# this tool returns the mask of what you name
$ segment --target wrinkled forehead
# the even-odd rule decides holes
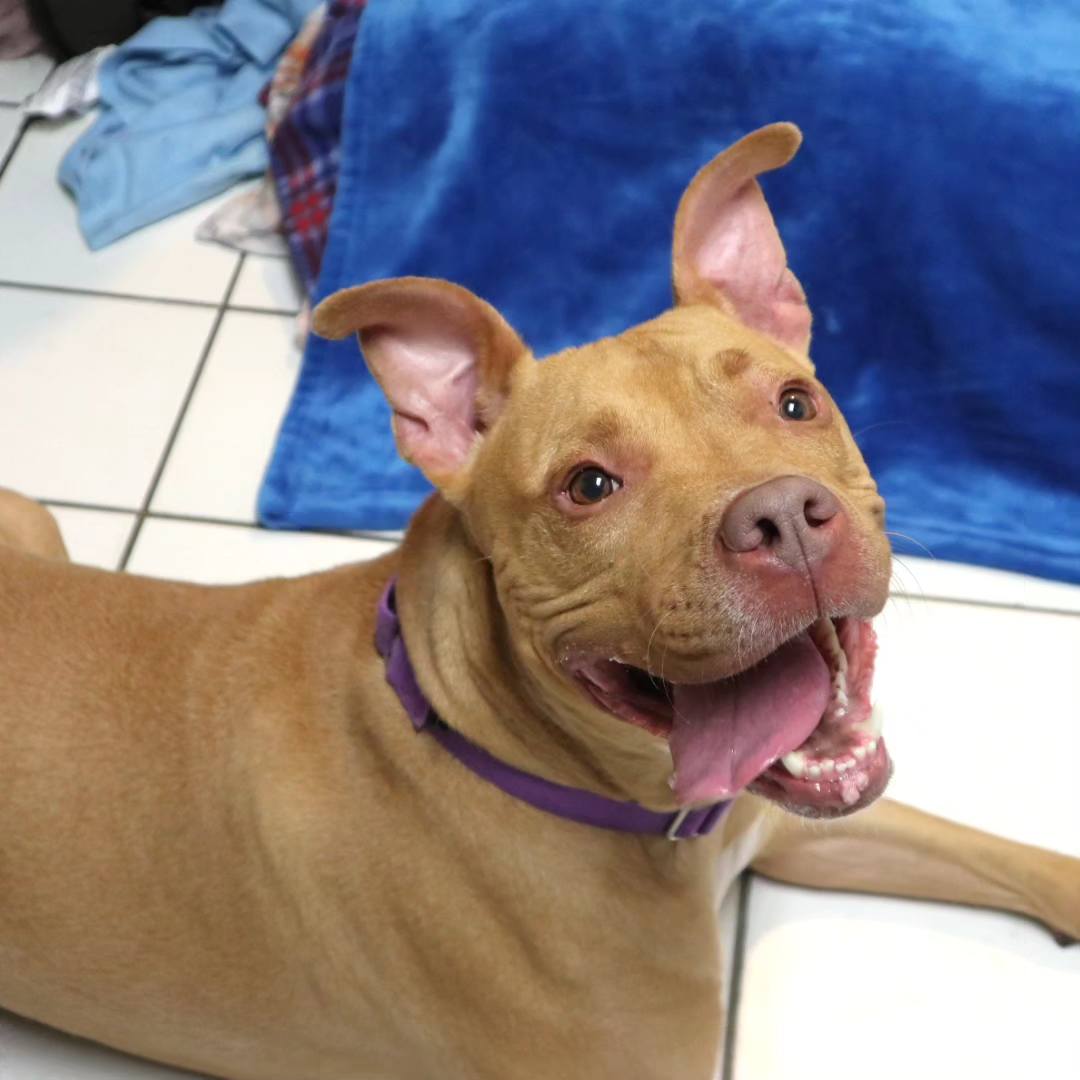
[[[560,456],[581,457],[608,452],[623,454],[644,453],[655,438],[694,440],[726,415],[737,421],[739,402],[769,393],[776,382],[813,376],[812,364],[715,309],[695,306],[675,309],[619,335],[548,357],[536,366],[520,398],[513,403],[527,421],[519,430],[528,435],[521,449],[534,471],[546,472]]]

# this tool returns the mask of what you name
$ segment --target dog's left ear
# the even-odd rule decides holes
[[[682,196],[675,221],[673,252],[673,286],[679,304],[713,303],[736,315],[740,320],[803,355],[809,346],[811,317],[801,285],[787,265],[784,248],[756,177],[790,162],[801,142],[801,133],[793,123],[777,123],[759,129],[744,137],[701,169]]]
[[[393,410],[393,430],[400,454],[416,466],[453,502],[462,493],[474,447],[500,413],[508,395],[514,366],[532,355],[518,336],[493,307],[462,287],[437,279],[413,277],[386,280],[342,290],[323,301],[313,312],[313,330],[325,338],[340,339],[356,333],[369,368],[381,386]]]

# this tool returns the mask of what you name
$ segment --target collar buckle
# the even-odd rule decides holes
[[[676,813],[665,833],[666,838],[670,841],[675,842],[686,838],[679,835],[679,831],[688,816],[691,812],[691,808],[684,808]]]

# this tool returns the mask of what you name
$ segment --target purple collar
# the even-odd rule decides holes
[[[416,732],[427,732],[467,768],[512,796],[546,812],[583,824],[623,832],[664,836],[671,840],[688,839],[708,834],[719,822],[730,805],[728,800],[704,807],[670,812],[657,812],[630,801],[620,801],[584,790],[562,785],[520,770],[496,758],[449,727],[435,712],[419,687],[404,643],[396,610],[395,581],[391,579],[379,602],[375,644],[386,665],[386,680],[397,694]]]

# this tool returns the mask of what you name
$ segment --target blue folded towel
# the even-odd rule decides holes
[[[1011,0],[919,0],[900,6],[885,0],[669,2],[550,0],[373,0],[365,15],[348,87],[341,181],[318,294],[366,280],[404,274],[439,275],[468,286],[498,307],[539,354],[611,333],[659,313],[669,302],[669,243],[677,198],[697,168],[745,131],[780,118],[799,123],[807,139],[795,163],[763,183],[816,316],[813,350],[820,374],[844,408],[890,503],[890,526],[940,556],[1080,581],[1080,402],[1076,355],[1080,334],[1080,9],[1067,5],[1020,5]],[[386,408],[353,343],[312,342],[261,495],[260,516],[270,526],[400,527],[429,488],[420,476],[395,458]]]
[[[100,117],[67,153],[60,167],[60,179],[77,200],[80,226],[90,248],[100,248],[141,227],[216,195],[243,179],[264,173],[268,164],[264,110],[257,100],[279,57],[318,0],[228,0],[221,9],[200,8],[187,17],[158,17],[118,49],[104,62],[100,74]]]

